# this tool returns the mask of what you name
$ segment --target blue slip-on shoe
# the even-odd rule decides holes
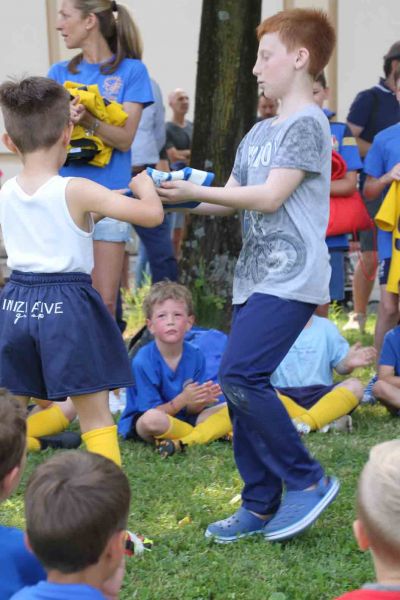
[[[378,378],[376,374],[370,379],[370,380],[364,390],[364,393],[362,398],[360,402],[360,405],[366,405],[370,404],[372,405],[377,403],[377,399],[373,393],[373,387],[376,382],[377,382]]]
[[[256,534],[264,533],[264,528],[267,521],[258,517],[243,507],[240,507],[237,512],[225,519],[213,523],[208,526],[204,537],[213,539],[219,543],[226,543],[233,542],[241,538]]]
[[[290,539],[296,536],[312,525],[319,516],[335,498],[339,490],[340,484],[338,480],[334,477],[323,477],[314,489],[297,491],[287,491],[276,514],[268,523],[264,529],[264,536],[269,541],[282,541]]]

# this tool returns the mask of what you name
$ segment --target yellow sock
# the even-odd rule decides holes
[[[212,414],[202,422],[194,427],[192,432],[186,436],[179,439],[184,445],[203,444],[209,443],[227,434],[232,431],[232,425],[227,406],[224,406],[218,411]]]
[[[64,431],[69,424],[69,420],[64,415],[59,405],[53,404],[52,406],[41,411],[28,416],[27,421],[27,436],[30,437],[37,438],[48,435],[53,435]]]
[[[33,437],[27,437],[26,443],[27,451],[30,452],[39,452],[41,449],[41,445],[38,439],[37,439]]]
[[[171,416],[167,414],[169,421],[169,427],[165,433],[155,437],[158,439],[180,439],[185,436],[189,435],[193,429],[191,425],[181,420]]]
[[[324,396],[308,411],[290,399],[280,394],[279,395],[287,410],[291,418],[295,418],[311,427],[311,430],[317,430],[321,428],[342,416],[347,414],[358,405],[358,400],[354,393],[343,386],[338,386]]]
[[[112,460],[119,466],[122,464],[119,446],[118,442],[117,429],[116,425],[106,427],[92,430],[82,434],[82,438],[88,451],[102,455]]]

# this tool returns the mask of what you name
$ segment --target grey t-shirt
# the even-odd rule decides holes
[[[255,211],[244,211],[244,237],[243,246],[236,266],[233,287],[233,304],[243,304],[254,292],[263,293],[314,304],[322,304],[329,301],[330,264],[325,236],[329,215],[329,197],[331,166],[331,137],[328,119],[317,105],[310,104],[281,123],[275,124],[276,118],[268,119],[257,123],[244,138],[238,148],[232,173],[233,177],[243,186],[264,184],[272,168],[291,168],[306,171],[306,176],[300,185],[275,213],[266,214]]]

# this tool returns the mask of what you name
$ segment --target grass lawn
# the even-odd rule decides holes
[[[128,558],[124,585],[120,597],[124,600],[135,598],[142,600],[223,600],[238,599],[259,600],[328,600],[375,578],[370,557],[359,552],[353,539],[351,526],[354,518],[354,501],[357,478],[371,446],[379,442],[397,437],[399,424],[383,408],[374,406],[356,410],[353,416],[354,434],[311,434],[305,439],[310,450],[322,463],[328,472],[340,477],[342,487],[337,500],[308,532],[293,541],[283,544],[271,544],[258,537],[223,546],[205,541],[204,530],[209,522],[227,516],[239,506],[232,500],[240,493],[241,485],[234,463],[230,443],[217,442],[207,447],[192,447],[184,454],[162,461],[151,448],[139,443],[122,443],[124,467],[131,483],[133,495],[129,525],[130,529],[141,532],[154,539],[154,549],[142,558]],[[18,492],[0,507],[0,523],[23,527],[23,492],[27,475],[50,451],[39,455],[30,455],[23,481]],[[374,318],[370,316],[363,344],[371,344]],[[364,369],[357,374],[366,382],[372,369]],[[346,318],[339,313],[335,318],[340,326]],[[191,519],[186,525],[178,525],[185,516]],[[358,338],[352,333],[348,338],[351,344]]]

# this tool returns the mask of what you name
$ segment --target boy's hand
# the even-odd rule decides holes
[[[144,170],[130,180],[129,187],[135,196],[143,200],[147,195],[151,194],[153,197],[155,190],[155,186],[153,181],[151,177]]]
[[[400,181],[400,163],[397,163],[397,164],[393,166],[391,170],[382,177],[388,185],[394,181]]]
[[[212,382],[211,380],[202,384],[193,383],[186,386],[183,392],[187,399],[185,407],[188,412],[196,415],[211,404],[215,404],[218,400],[217,396],[221,394],[221,389],[219,385]]]
[[[178,181],[163,182],[160,188],[157,188],[157,193],[161,196],[163,203],[177,203],[189,200],[196,200],[196,192],[198,192],[201,187],[187,181],[176,180]]]
[[[352,370],[359,367],[363,367],[367,366],[372,363],[376,360],[377,354],[375,347],[362,347],[361,343],[357,341],[350,349],[345,360],[347,367]]]

